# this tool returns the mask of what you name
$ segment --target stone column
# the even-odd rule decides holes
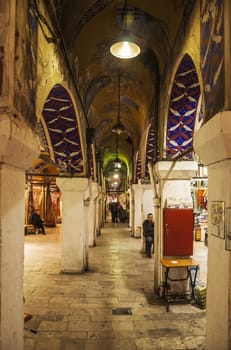
[[[156,215],[155,220],[158,225],[155,225],[155,257],[154,264],[155,262],[154,270],[155,290],[157,290],[162,280],[162,269],[160,264],[160,260],[163,256],[163,209],[168,203],[169,199],[174,197],[174,198],[179,201],[181,200],[190,201],[191,198],[191,204],[192,206],[192,201],[190,189],[190,181],[192,177],[196,175],[197,167],[198,169],[197,162],[191,161],[180,161],[176,162],[172,161],[161,161],[156,163],[154,167],[154,173],[158,181],[158,198],[154,199],[155,217]]]
[[[143,212],[142,217],[143,215],[143,220],[147,218],[147,215],[150,211],[153,215],[153,195],[154,197],[152,186],[151,184],[142,184],[143,192]]]
[[[151,184],[149,184],[145,183],[147,184],[142,184],[142,202],[141,209],[142,207],[141,220],[141,224],[147,218],[147,214],[150,213],[155,214],[153,208],[153,190]],[[144,251],[145,247],[144,241],[143,230],[141,225],[141,251],[145,252]],[[154,219],[155,221],[155,216]]]
[[[6,115],[1,115],[0,122],[0,164],[0,234],[0,300],[0,349],[6,349],[23,350],[24,322],[23,295],[24,239],[24,219],[25,205],[24,201],[25,187],[25,171],[33,162],[39,154],[39,144],[38,139],[26,125]]]
[[[88,214],[88,246],[92,247],[96,245],[96,235],[97,231],[96,226],[96,206],[98,194],[98,186],[97,182],[95,182],[91,181],[90,186],[90,198]]]
[[[133,185],[130,185],[129,194],[130,194],[129,199],[129,225],[131,229],[132,237],[134,234],[134,196]]]
[[[104,189],[102,188],[99,189],[99,194],[97,203],[98,221],[98,235],[102,234],[101,233],[101,227],[103,227],[105,223],[105,208],[106,194]]]
[[[84,205],[84,193],[88,186],[88,179],[84,178],[57,178],[57,184],[62,192],[63,203],[62,220],[62,233],[61,272],[66,273],[83,273],[87,268],[87,244],[86,221],[86,209]]]
[[[207,297],[206,301],[207,311],[206,348],[210,350],[220,349],[227,350],[231,348],[231,328],[230,330],[231,319],[231,252],[225,249],[225,240],[216,236],[216,227],[212,223],[212,202],[217,201],[224,202],[225,208],[231,207],[231,115],[231,111],[226,111],[218,114],[209,121],[200,129],[194,135],[194,148],[199,157],[208,168],[208,191],[209,195],[208,200],[208,265],[207,288]]]
[[[141,203],[142,189],[140,184],[133,184],[132,187],[133,192],[134,196],[134,237],[139,238],[140,238],[141,234],[141,228],[142,224],[141,217],[142,208],[141,207]]]
[[[100,217],[100,199],[98,196],[95,201],[96,209],[96,219],[95,223],[96,227],[96,236],[99,236],[101,233],[101,228],[100,224],[101,226]]]

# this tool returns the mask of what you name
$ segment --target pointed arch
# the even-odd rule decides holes
[[[64,171],[75,173],[83,173],[83,157],[81,141],[79,131],[78,122],[72,100],[67,90],[62,85],[56,84],[51,90],[43,107],[42,113],[53,152],[54,162]]]
[[[148,164],[148,162],[153,161],[154,157],[154,138],[155,132],[154,127],[151,123],[148,130],[148,132],[146,146],[146,152],[145,169],[145,177],[149,177]]]
[[[92,180],[96,180],[96,166],[95,153],[95,149],[93,144],[91,144],[90,153],[90,173]]]
[[[141,162],[141,158],[139,152],[137,152],[136,156],[136,160],[135,175],[135,183],[138,183],[138,181],[141,177],[142,169]]]
[[[174,78],[174,83],[172,87],[170,98],[168,116],[167,124],[166,147],[166,154],[167,158],[174,158],[192,147],[193,143],[193,137],[195,121],[201,92],[198,77],[195,66],[191,58],[188,54],[185,54],[178,68]],[[192,158],[192,151],[187,156],[188,160]]]

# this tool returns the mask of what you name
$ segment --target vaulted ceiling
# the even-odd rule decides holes
[[[173,44],[179,27],[183,23],[186,6],[189,1],[185,0],[164,0],[160,1],[148,0],[132,0],[126,1],[122,0],[56,0],[54,5],[60,29],[66,49],[71,60],[74,71],[87,117],[89,128],[94,128],[94,139],[97,153],[106,166],[109,160],[115,158],[116,146],[116,136],[111,131],[117,120],[119,103],[120,105],[120,119],[127,132],[118,136],[118,144],[119,154],[127,163],[131,162],[133,152],[138,148],[143,129],[156,118],[155,112],[158,101],[159,78],[166,68],[168,60],[168,55]],[[126,27],[131,37],[141,46],[141,54],[135,58],[123,60],[115,57],[110,53],[110,46],[123,32]],[[119,92],[119,75],[120,77],[120,95]]]

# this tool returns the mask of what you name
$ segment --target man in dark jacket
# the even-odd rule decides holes
[[[145,242],[145,252],[147,256],[147,257],[151,258],[152,257],[151,252],[152,245],[154,242],[154,226],[153,217],[152,213],[149,213],[146,220],[144,220],[143,225],[143,231]]]
[[[38,228],[42,230],[42,234],[46,235],[43,223],[38,210],[36,211],[32,214],[31,220],[31,224],[35,226],[35,228]]]
[[[118,202],[115,202],[111,203],[110,207],[112,215],[112,222],[117,223],[118,221]]]

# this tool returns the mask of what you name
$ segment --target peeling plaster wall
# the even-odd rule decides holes
[[[33,33],[33,26],[29,24],[32,18],[30,15],[28,0],[24,0],[21,2],[16,2],[16,9],[15,14],[16,18],[15,23],[15,37],[14,60],[14,68],[12,71],[15,83],[14,100],[14,105],[19,113],[21,114],[30,127],[35,128],[36,124],[35,109],[35,96],[36,66],[37,55],[36,54],[36,33]]]
[[[12,71],[14,55],[14,17],[15,9],[14,5],[12,0],[12,2],[1,2],[0,7],[0,60],[0,107],[5,110],[9,109],[9,104],[11,105],[10,108],[12,108],[13,90],[13,74],[10,74]]]

